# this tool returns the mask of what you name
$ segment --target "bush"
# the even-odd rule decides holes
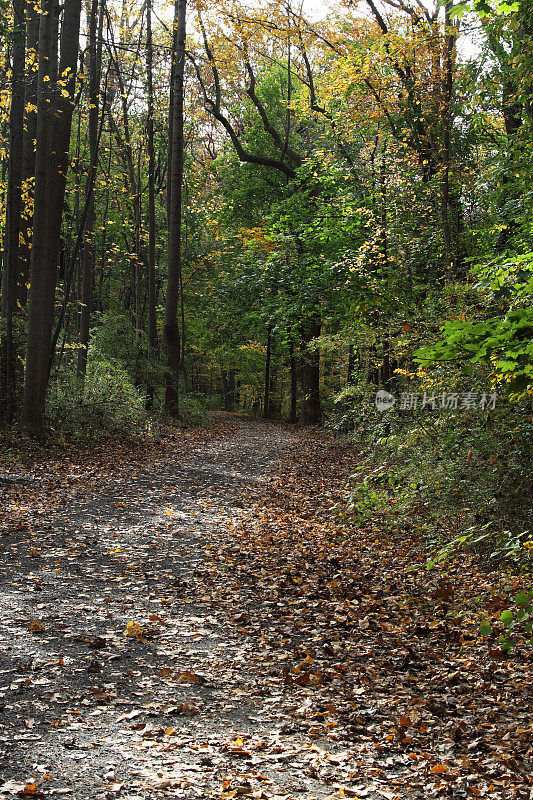
[[[94,438],[108,431],[129,431],[139,425],[144,416],[144,398],[134,386],[128,373],[116,362],[105,360],[98,360],[89,362],[84,384],[77,378],[74,364],[68,364],[54,377],[51,386],[48,408],[48,414],[51,427],[78,438]]]
[[[360,465],[347,488],[345,511],[355,524],[374,518],[415,525],[435,552],[435,563],[445,559],[459,548],[472,548],[494,567],[503,564],[531,567],[529,552],[523,544],[531,539],[533,482],[531,471],[531,453],[533,449],[533,429],[529,399],[514,400],[500,389],[495,409],[466,408],[453,411],[438,408],[407,411],[396,406],[388,411],[378,413],[372,400],[376,387],[358,386],[347,388],[337,399],[337,413],[330,422],[338,429],[351,430],[360,448]],[[455,392],[468,390],[467,380],[472,386],[486,386],[490,380],[488,372],[478,368],[478,372],[467,376],[442,375],[442,385]],[[420,394],[427,388],[429,395],[438,394],[439,389],[412,381],[408,390]]]
[[[503,610],[496,621],[487,618],[480,626],[480,633],[486,638],[498,636],[498,642],[502,650],[508,652],[520,642],[529,646],[533,646],[533,589],[522,589],[516,596],[512,606]]]
[[[156,387],[162,384],[164,377],[164,369],[150,350],[145,333],[141,331],[138,342],[135,329],[131,317],[125,314],[109,312],[101,316],[97,325],[92,329],[88,355],[88,362],[102,362],[115,363],[128,373],[130,381],[136,385],[144,384]]]
[[[181,394],[179,400],[179,415],[181,420],[186,424],[192,426],[205,424],[206,419],[206,411],[205,406],[199,398],[198,396],[191,394]]]

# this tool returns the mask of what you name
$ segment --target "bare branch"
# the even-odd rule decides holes
[[[217,101],[209,98],[205,84],[198,65],[194,57],[188,52],[188,57],[195,69],[196,75],[204,97],[204,102],[208,111],[225,129],[239,158],[243,162],[273,168],[281,172],[291,179],[296,178],[296,171],[288,164],[282,160],[272,158],[253,154],[245,150],[232,124],[222,112],[220,105]],[[213,62],[211,59],[211,64],[213,67]]]
[[[285,146],[281,137],[269,120],[267,113],[256,93],[256,79],[249,61],[245,61],[245,66],[249,79],[249,83],[246,92],[252,101],[260,116],[265,130],[271,137],[276,147],[283,153]],[[286,146],[286,152],[298,167],[302,165],[302,158],[290,146]]]

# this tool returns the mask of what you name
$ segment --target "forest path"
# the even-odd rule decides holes
[[[150,453],[118,463],[71,459],[64,467],[48,458],[34,470],[34,489],[17,484],[5,490],[0,516],[2,566],[0,572],[0,798],[65,796],[80,800],[144,800],[253,797],[268,800],[318,800],[351,797],[370,800],[424,800],[441,796],[531,800],[531,701],[533,676],[527,652],[509,657],[479,636],[480,613],[489,603],[501,610],[508,592],[505,575],[488,572],[468,553],[429,572],[426,567],[428,552],[417,521],[406,520],[392,503],[381,513],[344,526],[346,478],[359,460],[352,441],[322,432],[307,432],[226,415],[205,431],[182,434],[156,458]]]
[[[247,676],[250,643],[246,633],[215,612],[217,603],[204,579],[205,548],[252,502],[255,487],[265,482],[292,436],[285,429],[235,416],[231,434],[173,459],[167,458],[129,477],[105,479],[97,492],[33,523],[30,531],[12,531],[1,569],[1,650],[3,723],[0,735],[0,787],[8,794],[41,792],[46,796],[150,798],[154,796],[215,797],[237,784],[237,793],[268,797],[323,797],[325,788],[312,778],[303,779],[303,764],[286,740],[280,748],[279,729],[287,721],[276,713],[276,692],[264,691],[257,676]],[[246,753],[238,742],[253,735],[257,754]],[[146,635],[123,635],[129,621],[140,626]],[[258,688],[254,698],[249,693],[253,684]]]

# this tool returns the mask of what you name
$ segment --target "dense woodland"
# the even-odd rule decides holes
[[[525,0],[307,0],[0,0],[0,796],[5,797],[71,797],[81,800],[254,797],[258,800],[427,800],[431,798],[532,800],[533,583],[533,1]]]
[[[319,11],[288,2],[248,4],[177,0],[174,7],[135,0],[67,0],[63,3],[16,0],[3,4],[0,79],[2,281],[1,386],[3,422],[32,435],[97,436],[100,431],[145,426],[159,411],[184,419],[201,419],[205,409],[223,408],[353,433],[377,467],[352,496],[354,512],[363,514],[382,502],[384,489],[425,503],[429,514],[451,502],[462,521],[497,526],[506,547],[523,556],[528,526],[531,457],[533,362],[531,291],[533,286],[531,148],[533,117],[533,13],[530,2],[425,3],[397,0],[334,3]],[[374,401],[378,389],[396,398],[392,408],[377,410]]]

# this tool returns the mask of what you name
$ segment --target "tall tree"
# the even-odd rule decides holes
[[[26,305],[28,292],[27,285],[29,281],[31,264],[31,245],[33,222],[33,195],[35,172],[35,159],[37,112],[38,48],[40,15],[38,3],[31,0],[26,3],[26,60],[25,91],[24,95],[25,107],[23,138],[23,172],[22,177],[24,201],[19,249],[19,257],[20,277],[18,289],[18,298],[22,306]]]
[[[182,262],[181,230],[184,158],[184,88],[185,66],[186,12],[187,0],[176,0],[175,13],[176,46],[174,50],[172,93],[169,115],[171,122],[171,135],[168,174],[168,189],[169,194],[168,213],[168,277],[165,309],[164,334],[167,356],[165,406],[167,413],[176,416],[179,410],[178,382],[180,365],[180,337],[178,321],[178,305],[180,294]]]
[[[56,279],[60,250],[60,238],[65,190],[69,159],[70,136],[79,42],[81,0],[64,0],[59,71],[54,56],[57,46],[54,40],[55,20],[55,1],[44,0],[41,14],[39,36],[38,99],[34,211],[26,363],[22,419],[25,429],[32,434],[39,434],[44,428],[44,415],[50,365],[50,350],[54,313]]]
[[[154,115],[153,68],[152,4],[152,0],[147,0],[146,7],[146,61],[147,83],[147,132],[148,166],[148,268],[147,282],[148,286],[148,344],[154,354],[158,343],[157,336],[156,311],[156,232],[155,179]],[[149,390],[153,397],[153,387]]]
[[[13,48],[11,78],[11,103],[9,121],[9,165],[7,199],[7,249],[5,267],[3,275],[2,299],[3,313],[6,322],[4,391],[6,416],[11,417],[14,405],[16,372],[13,322],[17,297],[17,286],[20,281],[19,246],[21,226],[24,99],[25,35],[25,26],[24,0],[13,0],[14,25],[13,30]]]
[[[88,32],[87,53],[89,61],[88,101],[89,115],[88,125],[89,141],[89,169],[86,182],[86,201],[88,205],[85,222],[85,232],[82,256],[82,303],[80,321],[80,345],[77,369],[79,376],[84,377],[86,372],[89,337],[93,300],[93,289],[95,254],[95,224],[94,175],[97,166],[98,152],[98,132],[100,69],[97,40],[99,0],[91,0],[87,8]],[[100,19],[104,16],[100,12]]]

